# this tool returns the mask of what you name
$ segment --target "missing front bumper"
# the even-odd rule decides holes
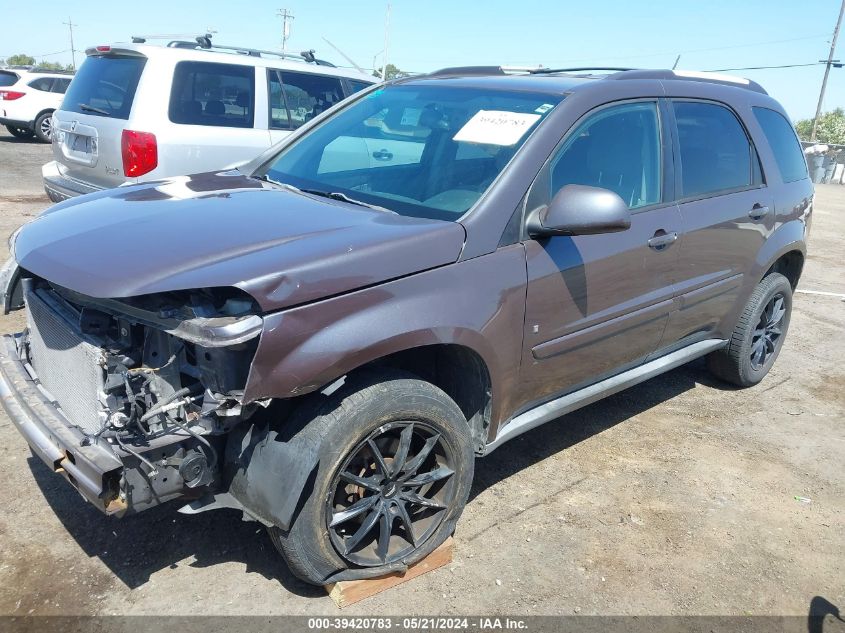
[[[0,341],[0,396],[4,408],[12,421],[38,457],[55,472],[62,475],[80,492],[82,496],[106,514],[123,514],[128,507],[119,495],[119,485],[123,470],[122,462],[105,442],[93,443],[77,428],[70,426],[54,404],[38,387],[36,383],[26,370],[17,352],[21,335],[4,335]]]

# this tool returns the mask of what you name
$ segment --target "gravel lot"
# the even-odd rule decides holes
[[[806,615],[811,600],[818,595],[845,610],[845,470],[842,465],[845,448],[845,368],[836,360],[845,357],[845,303],[841,297],[798,293],[786,347],[769,377],[755,389],[735,390],[713,381],[698,361],[531,432],[478,463],[472,496],[458,527],[454,563],[345,610],[342,614],[725,614]],[[84,503],[72,487],[33,457],[4,412],[0,417],[0,614],[337,614],[337,609],[321,589],[302,584],[291,576],[262,529],[230,510],[183,517],[173,504],[122,520],[110,519]],[[40,166],[50,158],[50,146],[15,140],[0,130],[0,254],[6,257],[6,234],[50,204],[41,187]],[[810,255],[800,289],[845,294],[845,186],[818,186]],[[20,330],[22,318],[17,314],[0,318],[0,332]]]

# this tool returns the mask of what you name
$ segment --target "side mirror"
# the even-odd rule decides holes
[[[631,215],[627,205],[617,193],[606,189],[582,185],[571,184],[563,187],[554,197],[549,205],[532,214],[527,223],[528,234],[533,238],[561,235],[569,236],[599,234],[627,230],[631,224]]]

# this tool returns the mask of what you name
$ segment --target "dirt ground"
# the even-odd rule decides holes
[[[727,614],[806,615],[812,598],[819,595],[845,611],[845,426],[845,304],[842,297],[799,293],[784,350],[768,379],[755,388],[738,391],[712,380],[698,361],[528,433],[477,463],[475,485],[455,537],[454,563],[344,610],[342,614]],[[124,520],[108,519],[83,501],[71,486],[34,458],[4,412],[0,417],[0,614],[338,614],[325,592],[293,579],[262,529],[230,510],[183,517],[172,504]],[[6,234],[49,204],[41,186],[40,165],[50,159],[50,146],[14,140],[2,130],[0,140],[0,255],[6,256]],[[845,186],[819,186],[809,256],[800,290],[845,294]],[[0,317],[0,331],[11,332],[22,327],[20,315]]]

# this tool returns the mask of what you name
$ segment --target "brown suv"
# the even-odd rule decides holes
[[[570,70],[508,74],[497,68],[461,68],[379,85],[339,104],[242,170],[185,177],[103,191],[56,205],[12,236],[13,257],[3,271],[6,309],[27,307],[28,329],[5,339],[0,360],[0,393],[7,411],[36,454],[106,514],[120,515],[179,498],[188,514],[228,506],[265,525],[295,574],[315,584],[400,570],[429,553],[453,531],[470,489],[475,458],[538,425],[705,354],[715,375],[742,387],[760,382],[775,361],[789,325],[792,293],[802,269],[814,195],[799,143],[782,108],[752,81],[669,71],[621,71],[606,75]]]

